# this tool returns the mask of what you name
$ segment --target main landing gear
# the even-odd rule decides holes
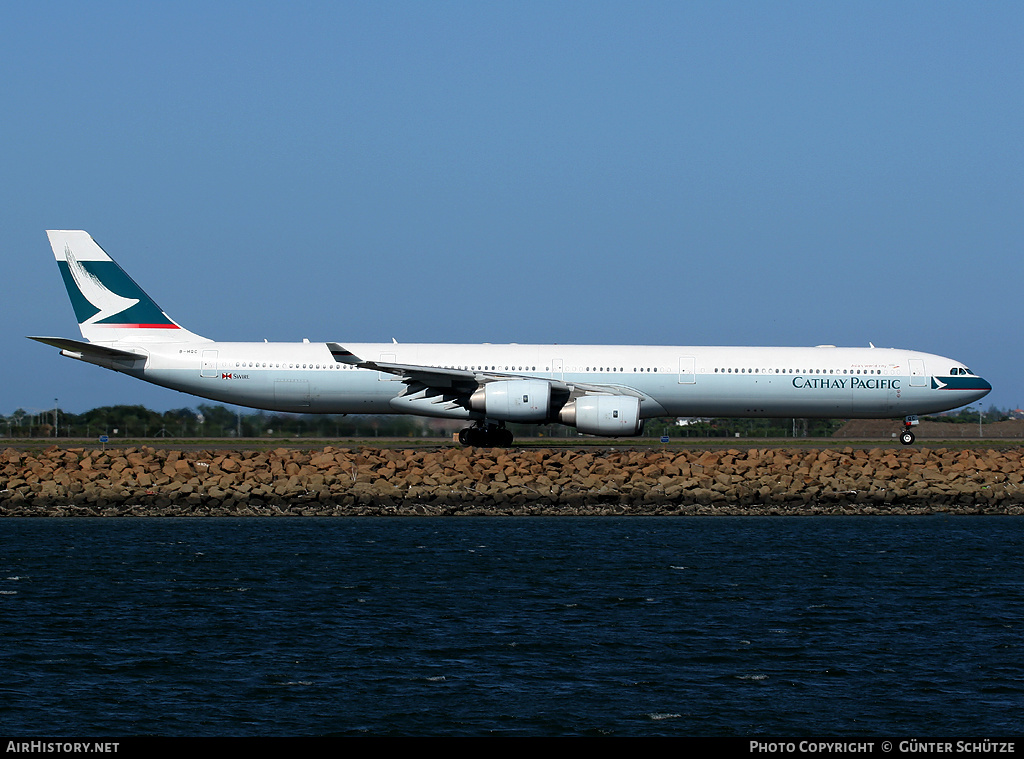
[[[512,432],[505,428],[503,423],[498,424],[481,422],[476,422],[473,426],[462,429],[459,433],[459,442],[465,446],[486,447],[508,447],[512,445],[514,438]]]
[[[903,424],[904,424],[904,428],[899,437],[900,441],[903,445],[912,445],[915,440],[915,436],[911,430],[911,427],[917,425],[919,422],[917,415],[915,415],[905,417]]]

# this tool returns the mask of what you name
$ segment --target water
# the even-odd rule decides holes
[[[189,735],[725,735],[735,736],[1018,735],[1024,732],[1024,588],[1019,571],[1024,521],[1009,517],[523,518],[1,520],[0,529],[0,734],[24,736]]]

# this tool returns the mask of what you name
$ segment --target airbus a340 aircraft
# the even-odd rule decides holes
[[[708,347],[483,344],[479,345],[324,342],[216,342],[190,332],[168,317],[85,231],[48,231],[48,236],[85,341],[50,337],[31,338],[60,349],[61,354],[196,396],[260,409],[302,413],[407,414],[468,420],[459,437],[463,445],[510,445],[513,438],[505,423],[563,423],[587,434],[610,437],[639,435],[645,418],[670,416],[904,418],[903,444],[913,444],[917,415],[953,409],[984,397],[992,386],[956,360],[916,351],[878,348]]]

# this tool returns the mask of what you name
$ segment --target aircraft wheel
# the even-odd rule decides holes
[[[484,427],[473,426],[461,429],[458,437],[460,444],[469,447],[510,447],[514,439],[513,434],[507,429],[494,426]]]
[[[903,445],[912,445],[915,440],[915,436],[910,430],[906,430],[900,434],[900,440]]]
[[[489,445],[489,439],[484,430],[477,427],[467,427],[459,431],[459,443],[467,447],[481,447]]]

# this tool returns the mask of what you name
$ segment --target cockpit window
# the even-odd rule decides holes
[[[950,371],[951,376],[969,375],[973,374],[968,368],[962,367],[953,367]]]

